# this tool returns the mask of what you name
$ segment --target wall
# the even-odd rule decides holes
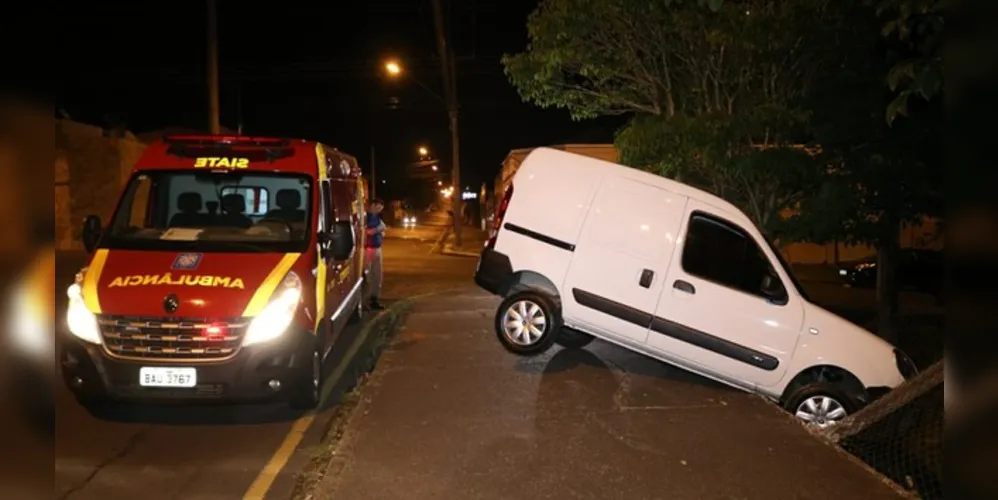
[[[875,248],[865,245],[859,245],[831,244],[821,245],[809,243],[792,243],[781,248],[785,257],[792,264],[834,264],[862,259],[873,256],[877,253]],[[937,221],[927,218],[919,225],[906,225],[901,229],[900,242],[902,248],[916,248],[942,250],[944,245],[942,231]]]
[[[3,215],[0,219],[0,258],[6,265],[0,266],[0,275],[33,258],[38,247],[47,243],[51,237],[53,220],[53,204],[48,191],[54,138],[52,109],[43,104],[10,99],[0,95],[0,211]]]
[[[533,148],[526,148],[511,151],[504,160],[501,168],[494,183],[494,195],[496,200],[501,200],[507,186],[520,165]],[[546,147],[556,149],[615,163],[619,162],[619,152],[616,147],[611,144],[568,144],[566,145],[552,145]]]
[[[144,144],[128,134],[124,137],[110,137],[102,128],[66,120],[56,120],[55,135],[55,230],[56,248],[60,250],[82,250],[81,232],[83,219],[90,214],[98,215],[105,224],[114,209],[132,167],[145,148]]]

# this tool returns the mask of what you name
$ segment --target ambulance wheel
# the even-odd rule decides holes
[[[364,317],[364,304],[363,299],[358,299],[357,303],[348,321],[349,324],[357,324],[362,322]]]
[[[320,401],[322,383],[324,379],[322,356],[318,342],[315,342],[311,355],[311,358],[302,368],[292,390],[289,405],[292,409],[299,410],[308,410],[315,409],[318,405]]]
[[[557,344],[566,349],[579,349],[583,348],[592,342],[595,338],[592,336],[583,332],[569,329],[563,327],[559,333],[555,341]]]
[[[561,325],[560,314],[554,306],[554,301],[545,295],[534,291],[524,291],[509,296],[499,305],[495,318],[495,328],[499,341],[507,351],[520,356],[533,356],[542,354],[552,347],[558,336]]]

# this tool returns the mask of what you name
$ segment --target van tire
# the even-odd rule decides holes
[[[582,349],[596,339],[592,335],[579,331],[562,327],[556,338],[555,342],[562,347],[566,349]]]
[[[783,407],[805,425],[814,425],[822,427],[835,423],[853,414],[861,408],[861,404],[853,397],[845,387],[840,384],[827,382],[817,382],[796,388],[785,400]],[[810,418],[819,417],[816,421],[809,422],[805,415],[814,412],[809,409],[807,404],[809,400],[819,408],[818,415],[810,415]],[[822,408],[822,404],[827,400],[828,408]],[[841,416],[839,408],[846,413]]]
[[[312,410],[318,406],[321,398],[321,391],[325,373],[324,374],[322,355],[319,343],[316,339],[313,343],[311,358],[304,363],[293,382],[288,406],[295,410]],[[316,359],[318,362],[316,368]]]
[[[506,350],[514,354],[522,356],[534,356],[542,354],[552,347],[560,333],[562,323],[560,312],[554,305],[554,301],[545,294],[534,291],[525,291],[511,295],[503,300],[497,310],[494,320],[494,327],[499,341]],[[532,312],[533,321],[529,324],[534,328],[520,328],[521,341],[517,341],[517,331],[510,327],[508,332],[506,322],[519,320],[525,310],[529,317]]]

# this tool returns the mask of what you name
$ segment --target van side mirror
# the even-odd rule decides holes
[[[84,220],[82,234],[83,245],[88,254],[94,252],[102,234],[102,225],[99,216],[95,215],[88,215]]]
[[[355,248],[355,238],[353,225],[348,221],[341,221],[335,223],[332,228],[331,232],[321,235],[319,240],[324,249],[325,257],[330,257],[335,260],[346,260],[350,258]]]
[[[760,287],[761,293],[774,303],[784,303],[787,298],[786,290],[779,279],[774,275],[767,273],[763,278]]]

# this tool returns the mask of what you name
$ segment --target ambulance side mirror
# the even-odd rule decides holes
[[[83,244],[87,253],[93,253],[100,239],[102,231],[102,225],[99,216],[95,215],[88,215],[84,220],[82,235]]]
[[[326,242],[326,249],[327,255],[335,260],[346,260],[350,258],[355,248],[355,238],[353,225],[348,221],[338,221],[333,226],[331,232],[325,236]]]

